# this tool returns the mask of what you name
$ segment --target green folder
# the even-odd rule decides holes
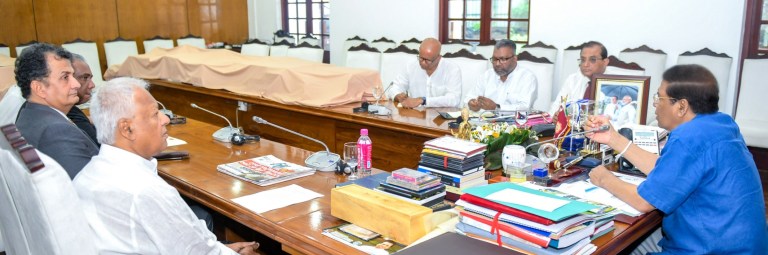
[[[508,182],[503,182],[501,183],[490,184],[485,186],[473,187],[464,190],[465,193],[492,201],[496,203],[536,215],[555,221],[559,221],[584,212],[597,208],[597,206],[587,203],[566,198],[521,186],[517,184]],[[526,206],[502,201],[487,199],[486,197],[496,192],[504,190],[505,189],[512,189],[537,195],[562,200],[568,201],[568,203],[552,211],[552,212],[541,210]]]

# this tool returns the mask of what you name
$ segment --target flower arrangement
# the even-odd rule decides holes
[[[534,131],[527,128],[520,128],[505,122],[498,123],[487,123],[475,126],[470,132],[470,136],[468,140],[481,143],[487,144],[485,155],[485,164],[484,166],[486,170],[495,170],[502,167],[501,160],[501,154],[505,146],[513,144],[525,146],[539,140]]]

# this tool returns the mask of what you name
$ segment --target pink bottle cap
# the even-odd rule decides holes
[[[368,129],[361,129],[360,134],[364,136],[367,136],[368,134]]]

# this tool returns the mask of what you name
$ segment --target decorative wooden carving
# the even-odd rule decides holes
[[[404,53],[418,55],[418,50],[414,49],[411,49],[406,46],[402,44],[395,48],[391,48],[384,51],[384,53],[395,53],[399,52]]]
[[[366,41],[368,40],[362,39],[362,38],[358,36],[353,36],[355,37],[349,38],[348,37],[347,41],[353,40]]]
[[[479,46],[484,46],[493,45],[495,46],[497,42],[496,40],[490,40],[489,42],[485,43],[480,43]]]
[[[157,35],[153,37],[145,40],[144,41],[161,40],[170,40],[170,38],[159,36],[161,35]]]
[[[360,44],[360,45],[349,48],[348,51],[365,51],[379,53],[381,52],[377,49],[372,47],[365,43]]]
[[[257,44],[268,45],[268,43],[261,41],[258,39],[250,39],[252,40],[248,40],[243,44]]]
[[[449,58],[460,58],[460,57],[472,59],[481,60],[488,60],[481,55],[472,53],[466,49],[462,49],[454,53],[447,53],[442,57]]]
[[[565,49],[566,50],[580,50],[586,43],[586,42],[579,45],[575,46],[570,46]]]
[[[707,56],[718,57],[731,58],[731,57],[724,53],[718,53],[714,52],[707,48],[704,48],[696,52],[693,52],[687,51],[681,54],[680,56],[693,56],[702,55]]]
[[[38,41],[34,40],[30,41],[29,42],[17,45],[17,47],[23,46],[27,46],[39,43]]]
[[[518,59],[518,61],[527,61],[536,63],[553,64],[553,63],[546,58],[544,57],[537,57],[533,55],[526,51],[524,51],[517,55]]]
[[[412,38],[402,42],[403,43],[419,43],[423,42],[419,40],[414,37],[415,38]]]
[[[449,44],[453,44],[464,45],[471,46],[471,44],[470,44],[458,39],[453,39],[451,40],[447,40],[449,41],[444,44],[444,45]]]
[[[662,54],[666,55],[666,53],[661,50],[653,49],[649,47],[646,45],[642,45],[638,47],[633,49],[628,48],[621,51],[622,52],[645,52],[649,53]]]
[[[542,48],[555,49],[556,51],[556,47],[552,46],[553,45],[548,45],[540,41],[536,42],[535,43],[523,46],[522,48]]]
[[[84,40],[80,38],[76,38],[75,40],[65,42],[62,44],[82,43],[93,43],[93,41]]]
[[[306,34],[306,35],[300,38],[305,39],[319,39],[315,37],[310,34]]]
[[[9,46],[2,43],[0,43],[0,47],[9,47]]]
[[[299,44],[294,46],[290,46],[290,48],[311,48],[322,49],[321,47],[317,45],[313,45],[307,42],[303,42]]]
[[[22,160],[32,174],[44,167],[44,163],[40,159],[33,146],[28,144],[22,136],[14,124],[9,124],[0,128],[5,138],[17,152]]]
[[[616,57],[612,55],[608,56],[609,62],[608,66],[611,66],[624,69],[633,70],[639,70],[643,71],[646,70],[636,63],[633,62],[629,63],[624,62],[620,60]]]
[[[104,43],[115,42],[122,41],[129,42],[133,40],[130,40],[123,38],[119,36],[117,37],[116,38],[111,40],[108,40]]]
[[[387,42],[394,43],[396,42],[385,37],[381,37],[381,38],[373,40],[373,42]]]
[[[294,46],[294,44],[290,42],[283,40],[280,41],[280,42],[272,44],[274,46],[278,46],[282,45],[292,47]]]
[[[188,34],[188,35],[178,38],[179,39],[187,39],[189,38],[202,39],[202,37],[193,35],[192,34]]]

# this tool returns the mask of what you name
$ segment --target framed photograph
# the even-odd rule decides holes
[[[611,120],[612,125],[617,129],[628,125],[637,124],[645,124],[649,96],[650,76],[601,75],[593,75],[592,82],[595,86],[593,98],[595,99],[596,114],[608,116]]]

